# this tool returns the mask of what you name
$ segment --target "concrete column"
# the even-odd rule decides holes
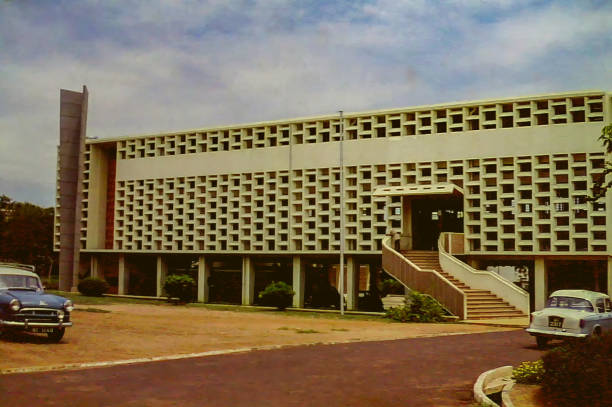
[[[209,289],[208,280],[210,276],[210,269],[209,265],[206,260],[205,256],[201,255],[200,254],[198,262],[198,302],[202,302],[206,303],[209,299]]]
[[[120,254],[118,260],[118,294],[123,295],[128,294],[129,280],[129,271],[126,267],[125,262],[125,255]]]
[[[536,258],[534,262],[534,287],[535,299],[534,310],[540,310],[544,308],[546,303],[548,291],[548,281],[546,267],[544,258]]]
[[[347,256],[347,310],[357,310],[358,306],[359,278],[359,264],[353,256]]]
[[[412,226],[412,213],[411,206],[412,200],[408,197],[404,196],[402,199],[402,227],[400,245],[400,249],[405,250],[412,250],[413,245]]]
[[[91,278],[95,278],[104,280],[104,275],[99,263],[99,259],[97,255],[92,254],[90,257],[90,274]]]
[[[369,290],[374,292],[378,292],[378,288],[377,283],[379,278],[378,271],[377,269],[378,265],[374,263],[369,263],[368,287]]]
[[[255,271],[253,262],[252,258],[248,256],[244,256],[242,259],[242,305],[252,305],[254,302],[254,289]]]
[[[159,297],[163,296],[164,292],[163,288],[167,275],[167,265],[163,256],[157,256],[156,279],[156,296]]]
[[[607,291],[608,295],[612,296],[612,256],[609,256],[607,262]]]
[[[305,278],[305,265],[302,260],[301,256],[293,256],[293,274],[292,287],[295,294],[293,298],[293,307],[300,308],[304,307]]]

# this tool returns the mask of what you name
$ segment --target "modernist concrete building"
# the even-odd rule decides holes
[[[62,262],[62,287],[69,288],[88,273],[108,279],[120,293],[161,295],[164,278],[170,272],[192,270],[198,281],[198,300],[211,301],[218,281],[233,282],[234,290],[223,299],[252,304],[262,282],[282,278],[294,285],[296,306],[303,306],[315,276],[329,275],[329,266],[339,263],[342,235],[345,239],[347,308],[357,308],[358,289],[367,286],[367,271],[382,267],[406,285],[433,294],[449,309],[463,318],[526,314],[531,308],[542,308],[548,292],[561,287],[583,288],[612,292],[612,193],[594,204],[586,201],[593,183],[603,172],[606,155],[598,137],[612,116],[611,94],[604,91],[587,91],[474,101],[305,118],[86,141],[83,120],[61,126],[55,244],[67,261]],[[77,113],[86,118],[86,94],[62,91],[62,117]],[[493,271],[505,267],[516,269],[525,291]],[[385,238],[391,228],[399,234],[397,252]],[[66,105],[64,95],[73,99]]]

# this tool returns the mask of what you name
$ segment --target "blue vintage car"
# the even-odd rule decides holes
[[[3,332],[12,331],[23,331],[47,334],[49,339],[54,342],[60,342],[65,332],[65,328],[72,326],[70,315],[74,307],[72,301],[60,296],[45,293],[39,277],[34,271],[34,266],[29,266],[0,263],[0,336]]]

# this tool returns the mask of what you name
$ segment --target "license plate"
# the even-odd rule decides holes
[[[563,324],[563,318],[557,317],[549,317],[549,327],[557,328],[561,328]]]
[[[53,328],[49,328],[39,327],[37,328],[30,328],[30,330],[28,331],[35,333],[51,333],[53,332]]]

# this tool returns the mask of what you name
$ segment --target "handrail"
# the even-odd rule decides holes
[[[442,232],[440,236],[438,243],[440,265],[442,266],[443,270],[475,289],[485,289],[490,291],[524,313],[529,315],[529,293],[498,274],[488,271],[475,269],[446,252],[445,243],[448,232]]]
[[[467,301],[465,293],[459,289],[441,274],[435,270],[423,270],[404,256],[393,249],[390,245],[391,237],[385,237],[382,242],[383,256],[383,268],[405,287],[427,294],[434,298],[452,313],[461,319],[465,319],[467,312]]]

